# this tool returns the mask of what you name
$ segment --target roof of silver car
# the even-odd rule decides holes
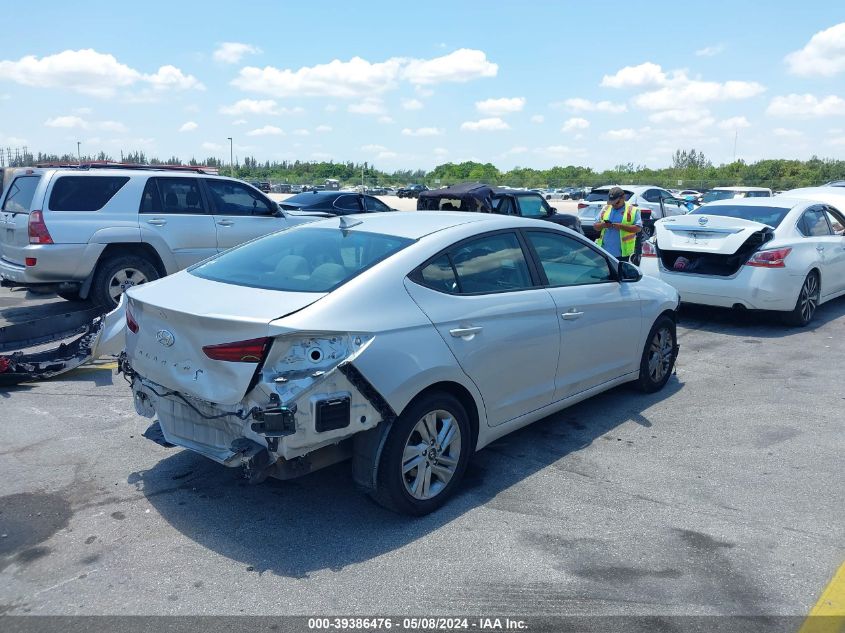
[[[757,206],[764,207],[785,208],[790,209],[801,203],[806,203],[811,201],[797,197],[790,197],[782,196],[739,198],[734,198],[714,201],[706,204],[696,210],[696,213],[706,213],[707,207],[724,206]]]

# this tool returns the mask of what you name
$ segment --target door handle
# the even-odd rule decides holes
[[[565,320],[575,320],[581,317],[585,313],[582,311],[577,311],[573,310],[562,314],[561,317]]]
[[[154,218],[147,221],[149,225],[161,226],[165,225],[167,222],[165,219],[161,218]]]
[[[482,331],[484,327],[478,326],[472,326],[470,327],[465,327],[452,329],[448,332],[450,332],[451,336],[458,338],[466,337],[470,337]]]
[[[230,226],[234,225],[234,222],[230,220],[221,220],[217,222],[217,225],[222,226]]]

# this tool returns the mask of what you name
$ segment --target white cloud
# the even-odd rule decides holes
[[[188,121],[179,128],[179,132],[188,132],[196,130],[199,127],[197,123],[192,121]]]
[[[623,103],[614,103],[608,100],[595,102],[582,98],[571,98],[564,101],[562,105],[574,112],[579,112],[596,111],[616,114],[626,112],[628,107]],[[552,104],[556,106],[561,104]]]
[[[219,151],[223,149],[221,145],[211,142],[204,142],[201,144],[201,148],[208,151]]]
[[[725,46],[722,44],[715,45],[702,48],[695,51],[695,55],[701,57],[710,57],[715,56],[719,54],[725,50]]]
[[[186,112],[191,113],[196,113],[200,112],[200,109],[198,105],[194,104],[190,104],[186,106],[182,109]]]
[[[823,76],[833,76],[845,70],[845,21],[815,34],[802,49],[791,53],[785,57],[785,61],[791,73],[804,76],[818,75]]]
[[[586,152],[580,148],[574,148],[569,146],[559,145],[553,145],[551,146],[539,147],[532,150],[536,154],[556,159],[560,159],[565,157],[572,158],[576,158],[584,156]]]
[[[523,97],[507,98],[489,99],[475,102],[476,109],[483,115],[492,116],[498,116],[521,111],[525,107],[526,99]]]
[[[27,139],[13,136],[5,136],[0,132],[0,143],[4,146],[17,146],[28,145]]]
[[[399,155],[395,152],[389,151],[383,151],[376,154],[376,159],[387,160],[395,158]]]
[[[442,135],[443,131],[437,128],[433,127],[421,127],[414,129],[408,128],[404,128],[401,132],[402,135],[407,136],[421,137],[430,136],[435,136]]]
[[[302,128],[298,128],[300,129],[295,129],[292,133],[293,135],[300,136],[309,136],[310,134],[309,130]]]
[[[154,89],[159,91],[172,90],[187,90],[192,89],[205,90],[205,86],[192,75],[186,75],[179,69],[171,65],[166,65],[159,68],[156,73],[142,76],[144,80],[151,84]]]
[[[460,129],[466,131],[497,131],[510,129],[510,126],[500,118],[496,117],[479,119],[478,121],[468,121],[461,124]]]
[[[428,98],[434,95],[434,90],[426,88],[421,85],[417,85],[413,88],[417,94],[424,98]]]
[[[238,63],[245,55],[252,54],[259,54],[261,51],[258,47],[248,44],[232,42],[225,42],[220,44],[213,54],[213,59],[218,62],[232,64]]]
[[[248,137],[249,136],[265,136],[280,135],[284,135],[284,131],[280,128],[275,126],[267,125],[260,128],[254,129],[246,133]]]
[[[92,108],[88,107],[79,107],[81,108],[76,108],[74,109],[74,113],[80,115],[89,115],[93,113],[93,112]]]
[[[325,133],[330,132],[332,131],[332,127],[328,125],[322,124],[323,125],[319,125],[315,128],[315,132],[320,133]]]
[[[531,122],[537,124],[541,124],[545,121],[545,117],[542,115],[534,115],[530,118]]]
[[[299,115],[305,112],[304,108],[297,106],[292,108],[282,107],[280,108],[275,100],[270,99],[262,100],[242,99],[231,105],[220,107],[220,113],[232,116],[257,115]]]
[[[119,62],[113,55],[100,53],[92,49],[69,50],[39,58],[33,55],[23,57],[16,61],[6,60],[0,61],[0,80],[5,79],[25,86],[49,88],[64,88],[89,95],[104,98],[112,97],[134,85],[147,83],[156,90],[173,89],[204,89],[203,85],[195,78],[170,65],[163,66],[154,74],[145,74]]]
[[[384,115],[385,116],[381,116],[377,119],[379,123],[384,124],[390,124],[394,123],[394,119],[390,116]]]
[[[630,128],[609,130],[602,135],[604,139],[615,141],[623,141],[636,140],[642,137],[640,131]]]
[[[334,112],[338,110],[338,106],[334,104],[329,104],[324,107],[324,111],[329,112]]]
[[[641,108],[649,110],[669,110],[677,108],[678,104],[694,103],[699,104],[712,101],[742,100],[759,95],[767,89],[758,82],[734,81],[729,81],[722,83],[708,81],[690,80],[681,72],[662,88],[635,96],[633,100],[634,104]]]
[[[561,129],[562,132],[569,132],[575,130],[582,130],[587,128],[590,126],[590,122],[583,118],[578,117],[574,117],[567,120],[564,124]]]
[[[47,127],[72,129],[99,130],[118,133],[123,133],[127,131],[127,127],[122,123],[115,121],[108,120],[104,121],[89,121],[77,116],[69,115],[71,116],[60,116],[47,119],[43,124]]]
[[[435,155],[440,157],[445,156],[449,154],[449,150],[445,148],[439,147],[435,148],[434,148],[433,152]]]
[[[238,119],[234,121],[233,120],[232,125],[236,126],[245,125],[248,121],[245,119]]]
[[[502,156],[507,156],[525,154],[530,150],[524,146],[515,146],[504,152]]]
[[[776,128],[771,132],[776,136],[781,138],[790,139],[798,139],[804,137],[803,133],[799,131],[794,129],[784,128]]]
[[[423,103],[417,99],[402,99],[402,105],[403,109],[408,110],[419,110],[423,108]]]
[[[600,85],[604,87],[620,88],[635,87],[639,87],[653,85],[661,85],[665,83],[667,78],[660,65],[649,62],[646,62],[637,66],[626,66],[613,75],[605,75],[602,80]]]
[[[347,110],[351,113],[369,115],[379,115],[385,113],[384,105],[382,99],[375,97],[368,97],[357,103],[348,104]]]
[[[459,49],[447,55],[429,60],[410,60],[402,71],[402,77],[414,84],[427,85],[445,82],[456,82],[461,83],[484,77],[496,77],[498,70],[498,65],[487,60],[486,55],[483,51],[470,49]]]
[[[650,121],[657,123],[673,122],[682,123],[696,122],[709,117],[709,110],[697,107],[693,105],[688,107],[661,111],[653,113],[648,117]]]
[[[769,116],[795,117],[808,118],[830,116],[845,116],[845,100],[835,95],[828,96],[821,99],[811,94],[790,94],[785,96],[778,96],[773,98],[766,111]]]
[[[361,146],[361,150],[365,152],[372,153],[376,153],[386,151],[388,150],[385,146],[376,144],[368,144]]]
[[[751,127],[751,124],[745,116],[736,116],[724,120],[718,123],[718,127],[724,130],[733,130]]]

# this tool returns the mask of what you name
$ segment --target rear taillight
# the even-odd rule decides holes
[[[261,361],[268,346],[271,339],[267,338],[259,338],[216,345],[205,346],[201,349],[210,359],[231,362],[238,362],[257,363]]]
[[[32,267],[36,266],[37,262],[37,258],[31,257],[26,257],[25,259],[25,263],[26,267]]]
[[[642,243],[642,250],[641,257],[656,257],[657,255],[655,246],[652,242],[647,240]]]
[[[748,261],[746,265],[755,267],[774,268],[781,268],[785,267],[785,260],[791,251],[791,248],[765,250],[756,252]]]
[[[48,230],[43,218],[42,210],[35,210],[30,213],[28,223],[29,244],[53,244],[53,241]]]
[[[139,325],[130,311],[127,307],[126,312],[126,321],[128,329],[132,332],[136,334],[139,330]]]
[[[577,208],[579,211],[586,208],[590,206],[589,204],[585,203],[581,202],[583,203],[578,203]]]

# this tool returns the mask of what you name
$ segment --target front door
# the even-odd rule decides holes
[[[287,227],[287,219],[279,216],[276,211],[276,205],[253,187],[232,180],[204,179],[212,207],[216,230],[218,251],[223,251],[251,240]]]
[[[408,292],[432,322],[466,374],[472,379],[484,399],[489,426],[501,424],[549,404],[553,401],[560,331],[554,302],[547,291],[534,285],[524,253],[515,232],[500,232],[462,242],[424,267],[413,281],[405,281]]]
[[[640,358],[641,314],[639,298],[633,284],[617,282],[609,260],[595,248],[577,239],[555,232],[539,230],[525,231],[529,245],[535,252],[550,293],[556,305],[556,314],[561,326],[561,348],[556,381],[555,400],[564,399],[637,370]]]

